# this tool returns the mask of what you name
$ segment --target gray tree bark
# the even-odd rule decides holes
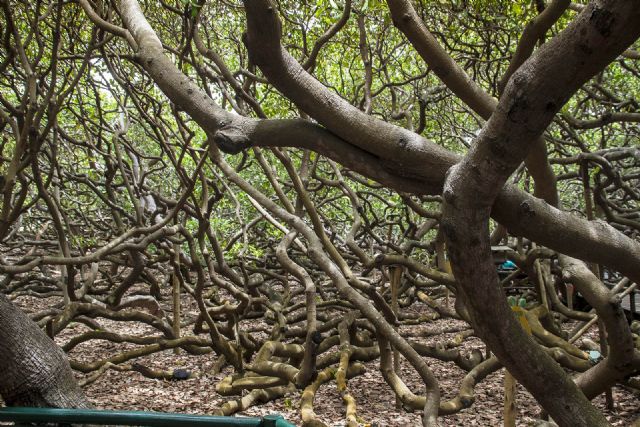
[[[64,353],[29,317],[13,304],[9,300],[5,295],[0,294],[0,358],[2,366],[0,370],[0,395],[8,406],[26,406],[72,408],[85,408],[90,406],[74,378],[68,361]]]

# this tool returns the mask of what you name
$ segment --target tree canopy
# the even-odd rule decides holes
[[[225,416],[293,392],[301,395],[300,415],[305,425],[322,425],[313,409],[314,394],[323,383],[335,380],[346,407],[346,424],[355,426],[358,395],[347,380],[364,372],[364,363],[376,360],[385,381],[405,409],[421,411],[424,426],[473,405],[475,384],[502,367],[522,383],[557,424],[568,426],[609,425],[605,417],[590,401],[620,382],[638,388],[640,341],[630,308],[640,275],[640,43],[640,8],[634,0],[567,1],[403,0],[288,1],[0,0],[3,18],[0,35],[0,318],[13,319],[0,326],[0,353],[17,374],[0,380],[0,394],[7,404],[86,406],[86,400],[71,378],[65,357],[43,338],[19,344],[14,323],[35,337],[42,333],[8,301],[25,295],[52,298],[52,306],[30,316],[52,338],[79,322],[85,329],[62,346],[66,352],[89,340],[135,343],[136,349],[90,363],[72,361],[71,367],[96,378],[110,368],[135,370],[159,378],[163,374],[131,364],[139,356],[175,347],[194,354],[213,352],[235,372],[217,385],[218,394],[245,396],[220,408]],[[64,379],[36,386],[23,378],[28,369],[15,347],[42,346],[42,362]],[[427,328],[440,317],[464,322],[455,339],[430,346],[408,332],[411,325]],[[432,359],[453,363],[467,372],[454,399],[444,400]],[[153,337],[131,336],[102,328],[99,319],[145,323],[157,332]],[[594,360],[577,340],[594,323],[599,327],[601,360]],[[404,359],[424,382],[420,391],[409,388],[398,367]],[[475,336],[487,345],[487,352],[462,350],[460,343]],[[527,334],[506,296],[521,297]],[[506,274],[496,262],[498,252],[517,266]],[[180,299],[194,302],[197,314],[181,313]],[[45,397],[25,400],[25,386]],[[592,311],[573,307],[579,294]]]

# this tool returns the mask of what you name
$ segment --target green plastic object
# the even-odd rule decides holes
[[[272,415],[267,415],[262,418],[262,427],[294,427],[294,425],[285,420],[281,415],[277,414],[270,414]]]
[[[521,297],[518,301],[518,306],[522,308],[525,308],[526,306],[526,299],[523,297]]]
[[[513,307],[517,305],[517,301],[515,296],[509,296],[507,300],[510,307]]]
[[[30,423],[39,422],[76,424],[113,425],[164,427],[185,427],[189,426],[224,427],[244,426],[249,427],[296,427],[278,414],[268,415],[261,418],[210,416],[170,413],[139,411],[118,411],[82,409],[39,408],[31,407],[6,407],[0,409],[0,421],[12,421],[18,423]]]

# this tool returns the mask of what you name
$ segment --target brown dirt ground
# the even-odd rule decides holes
[[[163,369],[185,368],[193,372],[196,378],[182,381],[166,381],[149,379],[136,372],[117,372],[110,370],[84,389],[88,398],[98,409],[142,410],[202,414],[209,414],[230,398],[217,395],[214,385],[232,371],[227,368],[217,375],[210,373],[217,357],[212,353],[200,356],[190,355],[183,351],[176,355],[171,349],[135,360],[146,366]],[[359,420],[363,426],[420,426],[420,415],[395,408],[395,397],[384,381],[374,361],[366,364],[366,373],[349,381],[349,387],[356,400]],[[476,400],[473,406],[454,415],[442,417],[441,424],[445,426],[502,426],[503,382],[503,369],[488,377],[475,388]],[[320,388],[315,400],[315,411],[319,419],[331,426],[344,426],[344,406],[334,383],[327,383]],[[608,420],[615,426],[627,426],[640,416],[640,394],[621,387],[613,387],[615,407],[612,411],[604,410]],[[298,392],[272,402],[246,410],[239,416],[259,416],[271,413],[279,413],[296,425],[300,425]],[[72,360],[87,361],[102,359],[134,346],[130,344],[119,344],[103,341],[94,341],[77,346],[69,355]],[[465,372],[453,364],[431,359],[429,364],[440,382],[443,401],[454,396]],[[518,411],[518,426],[531,426],[540,409],[528,392],[518,385],[517,407]],[[149,326],[136,323],[121,323],[99,319],[104,328],[122,333],[142,335],[155,333]],[[404,360],[401,366],[401,376],[415,393],[425,390],[419,378]],[[15,301],[27,311],[34,312],[42,309],[52,302],[25,296]],[[86,329],[85,325],[73,324],[55,338],[61,345]],[[464,352],[469,352],[474,348],[485,348],[477,338],[466,339],[462,346]],[[429,324],[429,328],[455,326],[457,321],[440,319]],[[185,316],[193,316],[198,312],[193,304],[185,302],[182,309]],[[418,332],[422,326],[403,327],[403,332]],[[443,335],[422,339],[425,343],[444,339]],[[599,408],[605,408],[603,396],[594,401]],[[597,335],[593,329],[588,335],[595,340]]]

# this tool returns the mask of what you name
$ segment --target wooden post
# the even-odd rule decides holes
[[[516,404],[515,400],[516,392],[516,382],[514,377],[507,371],[505,372],[504,383],[504,427],[516,427]]]
[[[601,349],[600,352],[603,358],[607,358],[609,350],[607,342],[607,332],[605,328],[604,322],[600,319],[598,319],[598,326],[600,346]],[[614,401],[612,392],[612,388],[607,388],[605,391],[605,397],[606,405],[608,410],[614,410]]]
[[[538,291],[538,295],[541,303],[548,311],[549,309],[549,303],[547,295],[545,283],[543,275],[544,273],[539,259],[535,259],[534,263],[534,267],[537,278]],[[535,243],[532,243],[532,249],[535,249],[536,246]]]

